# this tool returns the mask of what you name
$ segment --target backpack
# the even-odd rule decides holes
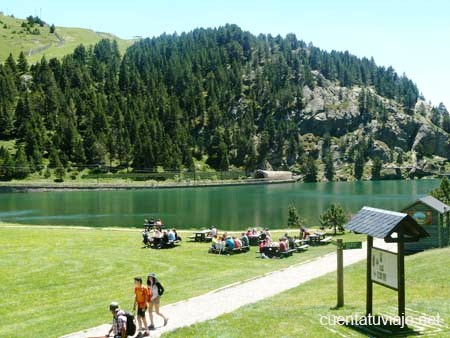
[[[159,296],[162,296],[164,292],[164,289],[162,285],[160,284],[162,283],[157,282],[156,285],[158,289],[158,292]]]
[[[124,315],[126,318],[126,335],[129,336],[134,336],[136,332],[136,323],[135,316],[132,314],[128,312],[125,312]]]

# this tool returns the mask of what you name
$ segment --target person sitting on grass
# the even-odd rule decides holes
[[[310,234],[308,230],[306,228],[302,227],[300,233],[300,239],[307,240],[309,240]]]
[[[149,296],[149,292],[147,287],[142,284],[142,278],[138,276],[134,278],[135,287],[134,290],[135,297],[133,309],[135,312],[137,307],[137,319],[139,327],[139,331],[144,331],[147,336],[150,334],[147,328],[147,322],[146,318],[147,304]]]
[[[164,231],[162,237],[162,244],[164,245],[168,244],[169,240],[168,232],[166,231]]]
[[[288,248],[290,249],[294,249],[295,247],[295,239],[292,237],[287,234],[289,233],[285,233],[284,237],[286,238],[288,244]]]
[[[271,234],[269,230],[269,228],[265,228],[264,231],[264,232],[269,239],[271,239]]]
[[[179,241],[183,240],[182,239],[178,234],[176,228],[175,229],[174,227],[173,232],[175,236],[175,239]]]
[[[148,273],[147,283],[148,287],[151,292],[149,292],[150,295],[148,300],[149,304],[149,315],[151,323],[149,327],[150,331],[155,329],[154,323],[153,312],[153,308],[155,308],[155,313],[159,316],[163,318],[164,322],[164,326],[166,326],[168,322],[168,318],[166,317],[159,311],[160,307],[160,299],[164,292],[164,289],[160,282],[157,279],[155,273]]]
[[[155,223],[155,227],[161,232],[162,231],[163,223],[161,219],[157,219]]]
[[[170,229],[168,232],[168,240],[172,242],[174,242],[176,240],[176,236],[173,230]]]
[[[222,249],[222,242],[219,236],[215,236],[214,238],[213,236],[211,248],[214,252],[216,250],[221,251]]]
[[[212,237],[213,238],[217,235],[218,231],[216,227],[214,226],[213,225],[210,229],[208,236],[208,237]]]
[[[229,249],[229,250],[233,250],[235,247],[235,243],[233,239],[234,238],[228,237],[225,241],[225,247]]]
[[[113,316],[113,321],[112,326],[108,333],[104,336],[106,337],[110,337],[110,336],[113,331],[114,336],[112,337],[117,338],[125,338],[127,337],[126,333],[126,329],[127,319],[124,312],[119,308],[119,304],[117,302],[113,302],[109,305],[109,309]]]
[[[224,232],[221,238],[222,241],[227,241],[225,240],[229,237],[228,236],[227,232]]]
[[[242,246],[245,247],[249,246],[249,239],[245,232],[244,231],[241,235],[241,238]]]
[[[143,242],[145,246],[148,246],[150,242],[149,237],[149,233],[148,228],[144,228],[146,229],[142,232]]]
[[[235,249],[240,249],[242,246],[242,242],[238,239],[236,237],[232,237],[233,241],[234,241]]]
[[[287,252],[288,250],[288,246],[287,241],[285,237],[282,237],[280,240],[279,244],[280,252]]]
[[[259,247],[260,257],[265,259],[268,258],[265,254],[264,251],[265,247],[269,247],[270,245],[268,238],[264,238],[266,239],[260,241]]]

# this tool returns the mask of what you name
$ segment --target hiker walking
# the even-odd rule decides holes
[[[150,323],[149,329],[154,330],[155,328],[154,324],[153,311],[153,306],[155,309],[155,313],[164,319],[164,326],[166,326],[168,322],[168,318],[163,315],[163,314],[159,312],[160,306],[160,299],[164,292],[164,288],[163,287],[156,277],[155,273],[148,273],[147,284],[150,291],[149,308],[149,314],[151,325]]]
[[[137,306],[137,319],[139,326],[139,331],[145,331],[145,335],[147,336],[150,334],[147,328],[147,322],[146,318],[147,304],[149,297],[149,292],[147,286],[142,285],[142,278],[139,276],[134,278],[135,287],[134,290],[135,297],[133,309],[135,312]]]
[[[116,338],[126,338],[127,336],[127,330],[126,332],[127,326],[126,327],[127,321],[127,319],[124,312],[119,308],[119,304],[117,302],[113,302],[109,305],[109,309],[113,316],[113,321],[112,326],[108,333],[105,337],[110,337],[112,331],[114,335],[113,337]]]

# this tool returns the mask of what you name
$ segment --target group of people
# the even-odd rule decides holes
[[[224,232],[222,236],[216,235],[212,238],[212,242],[211,251],[217,251],[221,252],[225,250],[229,250],[240,249],[244,247],[249,247],[249,240],[245,233],[242,233],[242,237],[238,238],[234,236],[229,236],[227,232]]]
[[[155,330],[153,311],[164,320],[164,326],[166,326],[168,322],[168,317],[164,316],[160,311],[160,299],[164,292],[164,288],[153,272],[147,275],[146,286],[143,282],[142,278],[138,276],[134,278],[134,303],[133,310],[137,312],[137,317],[138,329],[140,333],[143,332],[145,336],[150,336],[150,330]],[[106,337],[109,337],[113,333],[115,338],[127,338],[127,320],[126,313],[120,309],[118,302],[112,302],[109,307],[110,311],[113,316],[113,324]],[[148,309],[150,323],[149,327],[147,324],[146,313]]]
[[[164,230],[164,225],[160,219],[156,220],[156,221],[152,218],[151,220],[145,219],[144,225],[144,229],[142,233],[143,242],[145,246],[153,246],[157,248],[161,248],[170,243],[175,243],[173,242],[182,240],[175,228],[167,230]]]

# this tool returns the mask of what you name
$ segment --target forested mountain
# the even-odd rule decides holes
[[[285,37],[266,35],[253,36],[233,24],[215,29],[197,29],[188,33],[161,36],[137,41],[121,57],[116,41],[103,40],[92,47],[78,46],[71,54],[59,59],[44,59],[30,66],[22,53],[16,61],[11,55],[0,67],[0,140],[15,140],[15,154],[5,149],[0,150],[0,160],[5,178],[15,175],[5,172],[16,163],[29,163],[31,170],[38,170],[47,164],[51,167],[105,164],[136,169],[152,169],[158,166],[167,169],[192,168],[195,159],[204,161],[213,168],[226,170],[231,166],[244,168],[249,171],[262,167],[287,168],[303,171],[306,179],[315,180],[317,167],[330,179],[336,179],[334,172],[347,165],[357,178],[368,161],[375,167],[394,162],[419,166],[436,155],[443,157],[442,166],[450,155],[449,144],[450,118],[444,106],[431,107],[419,95],[419,90],[411,80],[389,68],[377,66],[373,59],[359,58],[347,52],[325,51],[299,40],[292,33]]]

